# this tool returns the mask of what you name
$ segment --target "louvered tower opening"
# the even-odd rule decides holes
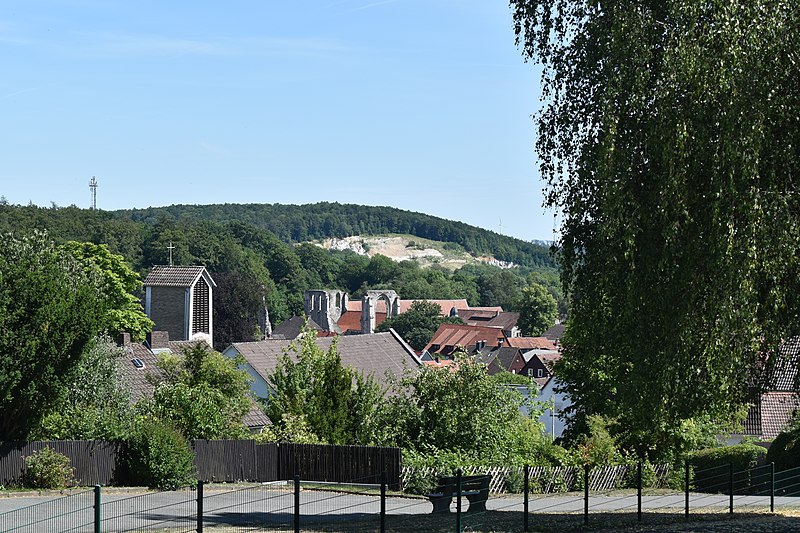
[[[205,280],[201,278],[195,286],[194,290],[193,307],[193,316],[192,335],[196,333],[206,333],[210,334],[209,299],[209,288]]]

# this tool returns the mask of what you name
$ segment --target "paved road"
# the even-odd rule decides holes
[[[122,531],[163,528],[193,529],[196,523],[197,509],[196,492],[189,490],[162,493],[108,490],[101,495],[101,510],[103,531]],[[94,493],[90,490],[65,495],[25,496],[0,498],[0,531],[25,533],[47,531],[92,532],[94,516]],[[257,524],[288,525],[292,523],[294,507],[293,493],[284,486],[261,485],[235,488],[207,487],[203,503],[204,524],[208,526]],[[302,524],[364,520],[377,516],[380,511],[380,498],[376,496],[312,490],[303,490],[300,500]],[[539,515],[581,513],[584,505],[582,495],[531,497],[529,512]],[[637,512],[636,496],[596,496],[590,498],[590,513],[617,512]],[[395,515],[429,515],[433,506],[425,499],[389,497],[386,503],[387,513]],[[645,496],[642,501],[645,512],[679,513],[684,507],[684,494]],[[691,494],[691,509],[693,513],[723,512],[729,506],[729,497],[722,495]],[[489,511],[523,511],[523,499],[519,496],[492,497],[486,504]],[[735,509],[739,512],[769,509],[769,497],[736,496]],[[667,529],[635,529],[635,531],[719,531],[720,524],[709,526],[693,524],[679,526],[674,524]],[[784,529],[791,524],[800,523],[800,519],[788,519],[765,531],[800,531],[800,525],[795,529]],[[800,507],[800,498],[778,498],[775,502],[777,507]],[[762,531],[762,529],[734,529],[730,531]],[[736,527],[742,527],[746,519],[742,519]],[[464,502],[464,511],[469,505]]]

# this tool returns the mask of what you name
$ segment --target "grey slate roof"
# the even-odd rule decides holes
[[[188,287],[192,286],[205,271],[205,267],[201,266],[154,266],[143,282],[143,286]],[[208,277],[213,287],[215,285],[209,275]]]
[[[272,334],[272,339],[280,339],[291,340],[298,337],[302,330],[302,329],[306,319],[309,326],[318,331],[324,331],[323,328],[310,318],[305,319],[302,317],[295,315],[280,324],[273,329]]]
[[[542,334],[542,336],[552,341],[556,342],[560,340],[564,333],[566,328],[565,324],[560,323],[554,325]]]
[[[421,363],[412,349],[395,332],[391,332],[333,337],[321,337],[316,339],[317,345],[324,350],[328,350],[333,340],[337,338],[337,347],[343,364],[367,375],[373,375],[379,382],[385,382],[385,376],[387,371],[397,377],[401,377],[406,369],[414,371]],[[241,354],[259,375],[268,382],[277,365],[278,358],[288,351],[291,340],[268,339],[263,341],[234,343],[226,352],[232,349]]]

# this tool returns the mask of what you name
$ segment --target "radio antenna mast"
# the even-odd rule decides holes
[[[97,210],[96,203],[96,196],[98,184],[96,178],[93,176],[89,183],[89,185],[91,192],[91,210]]]

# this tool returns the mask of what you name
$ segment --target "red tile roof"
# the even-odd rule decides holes
[[[343,335],[349,331],[361,333],[361,318],[362,314],[361,311],[352,311],[348,310],[343,313],[337,323]],[[386,313],[382,312],[376,311],[375,318],[375,326],[380,325],[386,318]]]
[[[745,434],[752,435],[766,439],[774,439],[787,425],[791,418],[793,413],[800,405],[800,400],[795,392],[765,392],[750,406],[745,423]]]
[[[436,304],[440,306],[442,316],[449,316],[451,311],[453,308],[460,309],[469,307],[466,299],[443,300],[433,299],[426,299],[422,300],[399,300],[399,313],[403,313],[409,310],[415,301],[424,301]]]
[[[525,349],[537,349],[558,350],[554,343],[545,337],[513,337],[508,339],[508,345],[518,348]]]
[[[486,344],[490,346],[498,344],[498,340],[502,339],[503,345],[507,345],[507,338],[500,329],[482,326],[472,326],[460,324],[441,324],[428,344],[425,349],[431,353],[435,353],[445,355],[450,355],[457,347],[464,348],[475,345],[479,341],[486,341]]]

